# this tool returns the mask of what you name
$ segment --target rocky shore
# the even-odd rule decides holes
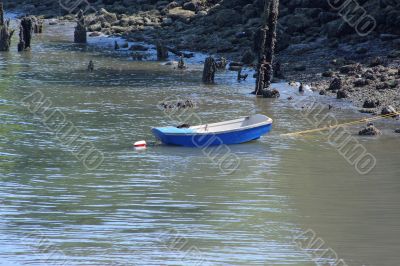
[[[361,13],[346,13],[346,8],[335,8],[329,1],[309,0],[280,0],[277,55],[285,79],[305,82],[321,94],[339,98],[347,98],[363,111],[380,113],[381,109],[389,105],[400,110],[400,76],[399,72],[400,58],[400,2],[391,0],[359,0],[351,4],[360,5]],[[45,16],[49,18],[62,15],[63,19],[74,20],[78,9],[88,10],[86,19],[89,31],[94,35],[100,33],[124,37],[129,41],[155,43],[160,40],[170,47],[179,50],[201,51],[218,57],[222,56],[236,62],[241,62],[252,68],[257,63],[253,41],[255,33],[262,23],[264,0],[180,0],[172,1],[160,0],[102,0],[85,2],[71,10],[61,9],[57,1],[21,0],[5,1],[6,8],[20,7],[22,2],[26,13]],[[362,30],[361,26],[353,21],[371,18],[376,22],[376,26]],[[141,52],[139,47],[133,47],[134,52]],[[335,82],[341,86],[331,86]],[[89,13],[91,9],[97,13]],[[350,11],[355,7],[350,5]],[[88,2],[91,8],[87,9]]]

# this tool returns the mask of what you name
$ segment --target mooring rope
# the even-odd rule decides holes
[[[380,115],[373,117],[369,118],[365,118],[363,119],[345,123],[318,128],[314,129],[307,130],[291,133],[282,134],[279,136],[283,137],[287,137],[292,136],[301,135],[309,133],[313,133],[328,130],[339,127],[344,126],[349,126],[368,122],[378,120],[380,119],[393,117],[397,115],[400,115],[400,112],[395,112],[388,114],[384,115]]]

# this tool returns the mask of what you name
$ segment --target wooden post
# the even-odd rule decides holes
[[[207,84],[212,84],[214,83],[215,73],[217,69],[217,66],[215,61],[213,57],[209,56],[211,57],[206,58],[204,66],[203,75],[202,81]]]
[[[259,34],[255,40],[259,42],[258,46],[255,42],[254,49],[255,48],[259,47],[260,52],[260,56],[259,61],[257,68],[257,75],[255,93],[257,95],[271,95],[269,94],[264,94],[264,90],[269,90],[273,76],[273,63],[276,41],[276,33],[277,23],[279,12],[279,0],[265,0],[264,17],[265,15],[264,27],[260,30]]]
[[[77,43],[87,43],[87,32],[86,28],[84,15],[82,10],[80,10],[78,14],[78,20],[76,28],[75,26],[74,37],[74,42]]]
[[[278,22],[279,10],[279,0],[272,0],[271,4],[270,4],[268,20],[268,29],[266,37],[265,48],[265,53],[267,61],[272,65],[273,64],[275,48],[276,44],[276,38],[277,36],[276,31]]]
[[[168,48],[160,41],[158,41],[156,45],[157,53],[157,60],[160,61],[164,61],[168,59]]]
[[[43,33],[43,25],[44,21],[43,20],[36,17],[32,17],[33,23],[33,30],[35,34],[39,34]]]
[[[21,24],[20,27],[19,36],[18,51],[19,52],[20,52],[24,51],[25,47],[25,43],[24,38],[23,28]]]
[[[3,2],[0,2],[0,25],[4,25],[4,11]]]
[[[23,17],[20,24],[20,31],[19,36],[20,40],[18,44],[18,50],[19,52],[29,50],[31,47],[31,43],[33,27],[32,19],[29,17]]]
[[[94,64],[92,60],[91,59],[88,65],[88,70],[89,72],[93,72],[94,70]]]
[[[183,57],[184,56],[181,56],[179,61],[178,64],[178,69],[185,69],[186,67]]]
[[[11,39],[14,33],[14,30],[11,30],[9,26],[10,22],[10,20],[4,20],[4,15],[3,2],[0,2],[0,51],[9,51],[11,43]]]

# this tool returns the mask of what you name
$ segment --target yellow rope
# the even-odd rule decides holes
[[[385,115],[381,115],[369,118],[365,118],[360,120],[344,123],[336,125],[328,126],[320,128],[307,130],[291,133],[283,134],[279,135],[282,137],[293,136],[305,134],[310,133],[318,132],[328,130],[338,127],[343,126],[348,126],[357,124],[364,123],[381,119],[386,118],[392,117],[400,114],[400,112],[395,112],[393,113],[387,114]]]

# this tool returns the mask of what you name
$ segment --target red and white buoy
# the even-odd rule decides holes
[[[147,144],[146,141],[142,140],[144,141],[139,141],[134,143],[134,148],[137,150],[145,150],[147,148]]]

